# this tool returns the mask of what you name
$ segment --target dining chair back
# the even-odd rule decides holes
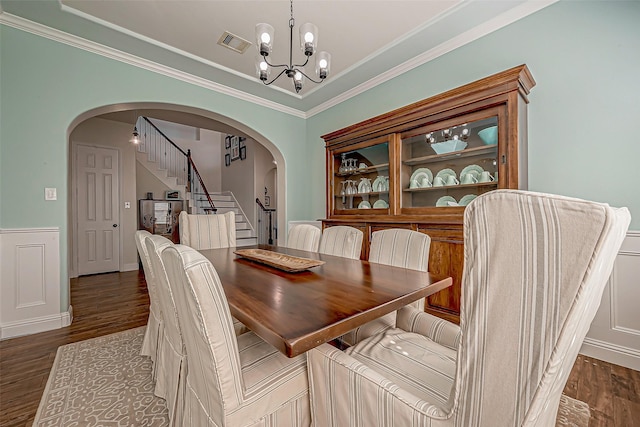
[[[159,351],[157,365],[157,372],[154,394],[166,400],[169,416],[169,424],[173,426],[181,422],[184,404],[184,393],[186,370],[186,355],[179,321],[177,314],[174,296],[168,282],[165,267],[161,258],[161,254],[164,249],[174,244],[168,239],[159,235],[148,235],[145,240],[145,244],[152,268],[155,274],[164,327],[159,339]]]
[[[201,250],[232,247],[236,247],[236,236],[235,213],[232,211],[222,214],[209,215],[195,214],[188,214],[183,210],[179,216],[180,243],[191,247],[197,250]]]
[[[373,232],[369,254],[369,262],[422,271],[426,272],[428,268],[429,251],[431,239],[427,234],[407,229],[386,229]],[[341,340],[346,344],[353,345],[364,339],[396,326],[396,319],[397,313],[395,311],[384,316],[369,322],[357,328],[342,336]],[[420,311],[424,311],[424,298],[409,304]]]
[[[314,423],[325,426],[346,425],[355,413],[362,425],[383,426],[421,424],[435,426],[527,426],[546,427],[555,425],[561,394],[584,338],[596,313],[606,284],[630,222],[629,211],[625,208],[616,209],[604,204],[559,196],[514,190],[496,190],[481,195],[468,205],[464,214],[464,272],[462,286],[461,333],[459,341],[450,336],[447,343],[438,342],[438,332],[429,337],[409,331],[411,324],[367,338],[345,353],[325,344],[308,353]],[[407,323],[404,313],[413,308],[400,309],[398,323]]]
[[[363,232],[356,228],[348,226],[333,226],[325,228],[322,232],[322,235],[318,252],[324,254],[338,256],[353,259],[359,259],[362,252]]]
[[[295,224],[289,231],[287,243],[287,247],[294,249],[305,250],[303,251],[317,252],[320,240],[321,231],[318,227],[308,224]]]
[[[289,358],[251,332],[236,337],[225,293],[216,271],[205,257],[193,249],[183,245],[175,245],[163,251],[162,258],[167,270],[170,287],[176,297],[178,315],[186,348],[188,367],[186,380],[184,413],[182,426],[250,426],[255,425],[310,426],[310,417],[305,355]]]
[[[147,237],[152,234],[145,230],[137,230],[134,235],[137,251],[142,265],[150,301],[149,316],[141,350],[141,355],[148,356],[152,359],[152,378],[156,378],[157,371],[156,367],[158,350],[158,340],[162,333],[163,323],[161,309],[155,276],[151,266],[148,252],[144,242]]]

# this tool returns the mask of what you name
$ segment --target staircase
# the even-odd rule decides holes
[[[144,135],[137,147],[136,154],[137,163],[145,168],[166,186],[170,190],[179,191],[180,195],[184,197],[185,209],[189,214],[204,214],[211,213],[212,209],[209,201],[210,197],[218,215],[234,210],[236,222],[236,246],[247,246],[257,244],[256,233],[236,199],[232,192],[209,193],[199,184],[196,167],[190,168],[189,155],[178,147],[146,118],[141,117],[153,127],[146,127],[144,121],[139,120],[141,131],[145,125]],[[186,192],[188,188],[192,188],[192,192]],[[190,176],[192,183],[188,183]]]
[[[232,210],[235,214],[236,230],[236,247],[255,245],[258,243],[255,231],[251,225],[247,220],[244,212],[231,192],[222,192],[220,193],[210,193],[210,196],[214,203],[217,209],[217,214],[223,214]],[[205,213],[202,206],[208,206],[208,200],[201,195],[199,196],[192,193],[188,193],[187,205],[188,205],[188,212],[201,214]]]

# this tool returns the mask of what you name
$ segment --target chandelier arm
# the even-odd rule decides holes
[[[274,64],[269,63],[268,59],[267,61],[267,56],[263,56],[264,61],[271,67],[273,68],[284,67],[287,69],[289,68],[289,65],[283,64],[276,65]]]
[[[292,68],[297,67],[303,67],[307,65],[309,61],[310,56],[308,56],[307,55],[306,60],[303,64],[296,64],[292,65]]]
[[[295,70],[299,72],[303,75],[308,79],[313,82],[318,84],[323,82],[325,80],[323,79],[317,81],[313,79],[303,72],[301,70],[297,69]]]
[[[269,82],[263,81],[264,85],[269,85],[271,84],[287,71],[287,69],[285,68],[275,77]]]

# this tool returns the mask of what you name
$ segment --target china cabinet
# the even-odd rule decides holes
[[[525,64],[322,136],[326,143],[327,191],[326,198],[327,214],[322,226],[349,225],[364,231],[362,258],[366,259],[372,232],[387,228],[407,228],[428,234],[432,241],[428,266],[431,272],[453,276],[453,286],[428,298],[425,310],[457,322],[460,306],[460,286],[463,268],[463,213],[466,205],[479,195],[500,188],[527,188],[527,97],[535,82]]]

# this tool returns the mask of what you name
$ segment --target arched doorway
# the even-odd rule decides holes
[[[138,116],[148,116],[183,125],[216,131],[221,133],[245,136],[260,145],[270,153],[281,173],[276,174],[277,178],[276,182],[277,192],[274,191],[274,204],[278,205],[277,222],[284,225],[286,216],[286,187],[284,170],[285,164],[283,155],[277,147],[258,132],[236,121],[213,112],[187,106],[162,103],[130,103],[104,106],[90,110],[78,116],[69,126],[67,134],[69,145],[69,164],[71,165],[68,183],[70,197],[68,211],[69,236],[68,240],[69,256],[69,277],[78,276],[78,250],[77,233],[78,213],[75,187],[77,180],[73,145],[79,142],[91,145],[91,135],[85,134],[78,137],[80,126],[91,119],[100,119],[109,120],[118,125],[128,136],[123,135],[121,141],[127,141]],[[135,196],[123,194],[118,202],[120,207],[119,219],[123,219],[129,225],[119,227],[119,233],[126,234],[137,228]],[[120,148],[121,165],[133,161],[128,157],[135,156],[125,142]],[[121,262],[120,271],[135,269],[138,266]],[[119,186],[126,190],[131,183],[125,181]]]

